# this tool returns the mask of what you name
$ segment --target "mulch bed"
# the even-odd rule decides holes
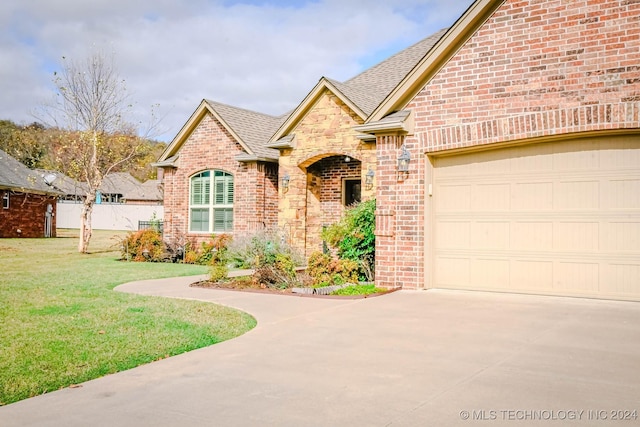
[[[226,290],[246,292],[263,293],[267,294],[282,295],[311,298],[340,299],[360,299],[374,297],[388,294],[399,289],[393,289],[383,292],[365,295],[326,295],[293,293],[291,289],[278,289],[268,288],[263,285],[262,286],[251,281],[250,277],[242,277],[228,280],[223,282],[202,281],[193,283],[189,286],[195,287]]]

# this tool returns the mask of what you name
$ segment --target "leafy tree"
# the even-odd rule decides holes
[[[53,104],[43,106],[41,113],[59,131],[51,139],[52,164],[61,166],[60,170],[68,175],[84,182],[88,188],[81,213],[79,242],[78,249],[80,253],[87,253],[92,231],[91,220],[93,207],[96,201],[96,194],[102,184],[104,176],[111,172],[125,169],[146,155],[145,145],[136,135],[136,130],[126,119],[130,105],[124,81],[117,74],[112,58],[108,60],[103,53],[95,52],[83,62],[78,63],[63,57],[62,72],[54,74],[54,83],[57,89],[56,100]]]
[[[47,136],[45,127],[41,124],[35,122],[27,126],[20,126],[8,120],[0,120],[0,149],[1,149],[31,169],[42,167],[47,154]]]

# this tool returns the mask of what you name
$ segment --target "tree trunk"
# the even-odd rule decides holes
[[[95,196],[93,197],[88,197],[85,199],[81,213],[80,226],[80,235],[78,247],[78,251],[81,253],[88,253],[88,248],[92,232],[92,227],[91,223],[92,215],[92,211],[95,200]]]

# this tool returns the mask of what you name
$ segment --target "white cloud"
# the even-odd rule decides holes
[[[94,48],[114,52],[119,70],[136,102],[138,116],[132,121],[146,121],[151,105],[160,104],[160,114],[166,114],[162,124],[166,131],[158,138],[167,141],[174,136],[204,97],[246,108],[278,115],[294,107],[323,76],[344,80],[403,48],[452,23],[470,4],[472,0],[400,0],[392,1],[346,0],[290,1],[284,2],[252,0],[243,1],[169,0],[5,0],[0,6],[0,103],[0,118],[23,122],[34,121],[28,113],[52,93],[51,77],[54,70],[59,69],[61,56],[81,60]]]

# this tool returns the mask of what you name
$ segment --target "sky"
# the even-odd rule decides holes
[[[453,24],[471,4],[471,0],[22,0],[3,0],[0,4],[0,120],[11,120],[22,125],[43,120],[38,111],[55,97],[54,72],[62,71],[63,57],[80,64],[97,51],[110,59],[124,82],[131,106],[128,121],[135,124],[146,135],[151,123],[156,124],[149,135],[157,140],[170,143],[204,98],[268,114],[280,115],[296,107],[323,76],[344,81],[437,31]]]

